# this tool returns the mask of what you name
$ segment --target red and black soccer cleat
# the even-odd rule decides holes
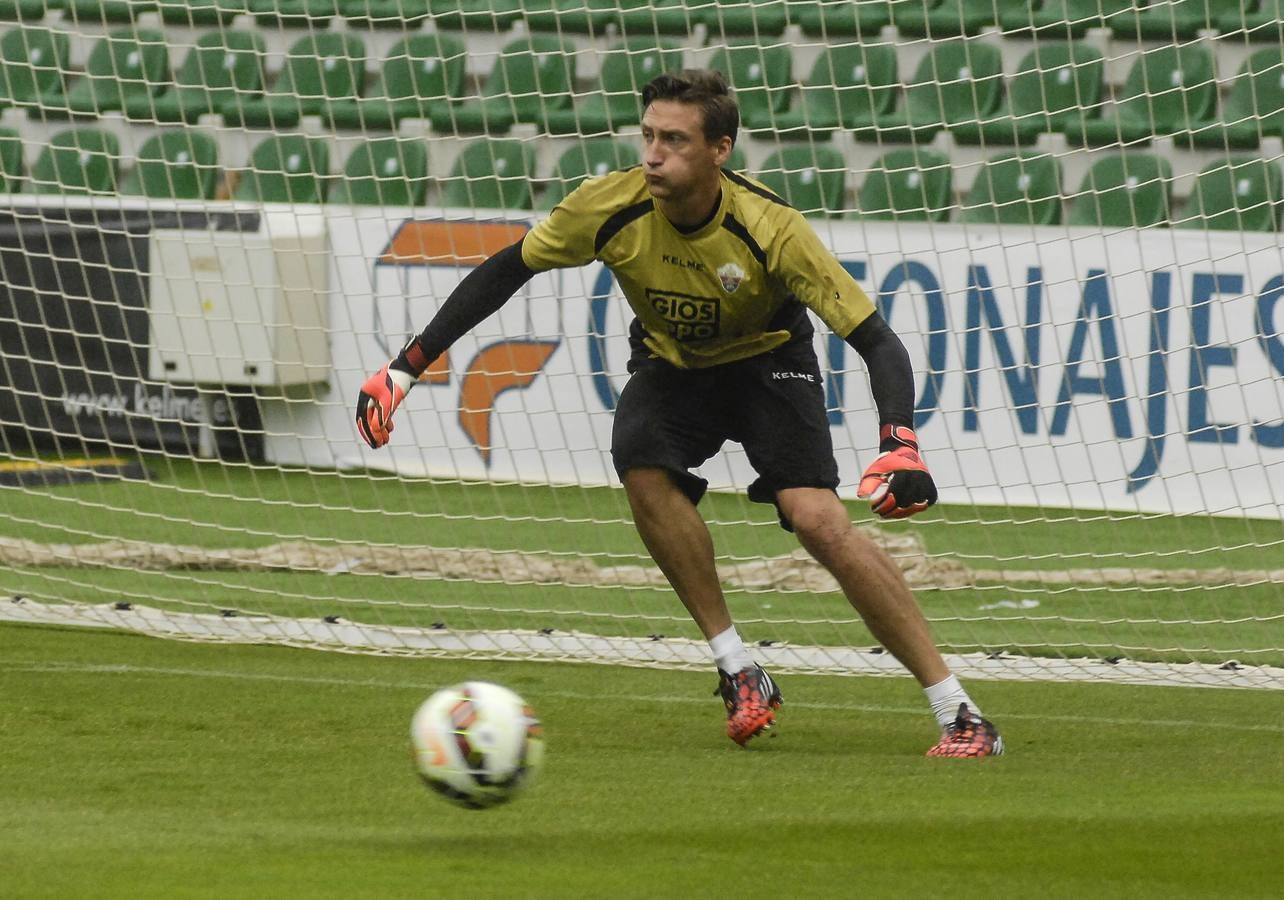
[[[757,664],[732,674],[719,670],[720,680],[717,692],[722,698],[727,710],[727,735],[742,747],[752,738],[771,729],[774,724],[776,710],[780,707],[782,700],[781,692],[767,673]]]
[[[966,703],[961,703],[955,720],[947,726],[938,743],[926,752],[927,757],[974,758],[1003,755],[1004,750],[1003,740],[992,723],[971,711]]]

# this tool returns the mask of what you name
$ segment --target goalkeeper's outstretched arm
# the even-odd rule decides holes
[[[858,496],[869,499],[874,512],[884,518],[905,518],[937,502],[938,492],[933,480],[919,453],[917,438],[913,430],[914,381],[911,362],[902,342],[879,313],[875,311],[844,339],[862,356],[868,370],[872,394],[879,414],[881,455],[864,471],[858,489]]]
[[[522,255],[522,242],[518,241],[491,256],[463,279],[422,332],[410,340],[397,356],[366,381],[359,392],[356,413],[356,429],[370,446],[377,449],[387,443],[393,428],[392,415],[413,384],[431,363],[457,340],[499,309],[537,273],[525,264]]]

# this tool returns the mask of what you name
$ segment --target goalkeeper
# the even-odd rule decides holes
[[[911,427],[914,390],[909,354],[862,290],[822,244],[800,213],[760,184],[724,169],[740,127],[738,107],[722,75],[705,69],[655,77],[641,92],[643,163],[584,182],[518,242],[494,254],[465,277],[424,330],[361,388],[357,404],[356,427],[372,448],[388,443],[394,411],[419,375],[458,338],[496,311],[536,273],[601,260],[614,274],[636,317],[630,325],[630,376],[615,411],[611,452],[638,530],[650,553],[705,636],[717,663],[729,737],[741,745],[772,727],[782,695],[771,677],[755,663],[731,620],[718,577],[711,535],[696,508],[707,482],[691,473],[730,440],[741,443],[758,477],[747,489],[751,500],[775,504],[782,524],[833,575],[872,633],[922,684],[942,732],[928,756],[973,757],[1001,754],[1003,741],[947,667],[896,564],[880,547],[853,527],[835,490],[839,483],[808,309],[856,350],[866,363],[880,422],[880,455],[861,477],[858,492],[883,519],[905,518],[934,504],[938,494]]]

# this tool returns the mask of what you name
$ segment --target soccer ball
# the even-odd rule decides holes
[[[472,809],[484,809],[510,801],[533,779],[541,765],[544,749],[541,725],[530,707],[514,691],[494,683],[470,681],[439,690],[421,704],[411,721],[411,741],[415,766],[425,785],[457,804]]]

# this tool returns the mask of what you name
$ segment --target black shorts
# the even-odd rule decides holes
[[[679,487],[694,502],[700,501],[708,482],[688,471],[710,459],[728,439],[742,444],[758,478],[749,486],[748,495],[754,502],[775,503],[778,490],[795,487],[837,488],[838,477],[818,363],[810,341],[796,341],[756,357],[706,369],[684,370],[658,359],[631,362],[632,375],[622,393],[613,419],[612,456],[618,475],[634,467],[658,467],[670,471]]]

